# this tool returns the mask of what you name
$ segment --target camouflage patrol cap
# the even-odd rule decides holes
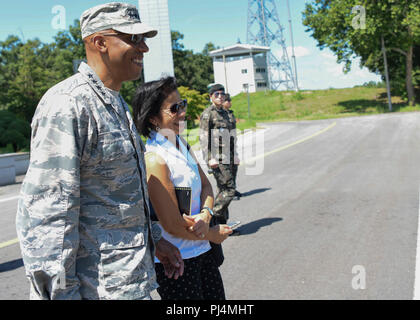
[[[97,32],[110,29],[128,34],[144,34],[146,37],[151,38],[157,35],[157,30],[149,26],[140,20],[139,12],[135,6],[130,4],[115,2],[99,5],[84,11],[81,16],[80,21],[81,30],[83,39]]]
[[[210,97],[214,92],[219,91],[225,91],[224,86],[220,84],[214,84],[214,85],[210,87],[209,91]]]

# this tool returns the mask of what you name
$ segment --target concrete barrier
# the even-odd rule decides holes
[[[16,175],[21,175],[26,174],[27,170],[29,166],[29,160],[30,156],[29,152],[25,152],[27,153],[21,153],[15,154],[15,165]]]
[[[0,185],[4,185],[13,184],[16,182],[16,175],[21,175],[25,174],[28,168],[29,164],[29,153],[11,153],[9,154],[4,154],[0,155]]]

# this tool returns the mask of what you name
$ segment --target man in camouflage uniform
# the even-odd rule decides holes
[[[225,99],[224,87],[218,83],[209,88],[210,99],[212,103],[211,106],[204,110],[200,118],[200,143],[203,155],[203,159],[212,171],[217,183],[218,192],[215,198],[215,203],[213,209],[219,224],[226,224],[229,217],[228,207],[235,194],[235,184],[232,171],[233,151],[230,147],[230,137],[233,131],[232,123],[230,122],[228,113],[223,107],[223,103]]]
[[[230,137],[231,159],[234,159],[231,162],[231,168],[235,185],[235,195],[234,199],[238,201],[242,194],[236,190],[237,185],[236,182],[237,173],[240,162],[237,150],[237,146],[236,141],[237,143],[236,128],[236,119],[232,110],[231,109],[232,104],[230,94],[226,92],[225,96],[225,100],[223,103],[223,108],[227,111],[232,128],[232,132]]]
[[[119,3],[112,3],[98,6],[85,11],[80,18],[82,34],[86,48],[87,62],[80,65],[78,73],[53,87],[41,99],[32,121],[32,132],[30,166],[22,185],[16,220],[16,226],[27,276],[31,284],[30,299],[150,299],[150,292],[157,287],[153,259],[155,251],[159,259],[163,258],[167,267],[168,277],[182,275],[183,263],[178,250],[161,237],[159,226],[151,224],[148,202],[148,193],[143,152],[144,146],[137,132],[127,106],[118,92],[123,81],[134,80],[140,76],[143,54],[149,50],[143,37],[154,37],[158,32],[141,22],[135,6]]]

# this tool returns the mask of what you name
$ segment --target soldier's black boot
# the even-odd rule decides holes
[[[241,193],[236,190],[235,189],[235,194],[233,198],[233,200],[240,200],[240,197],[243,195]]]
[[[240,231],[237,229],[233,229],[232,235],[231,233],[229,236],[239,236],[240,235]]]

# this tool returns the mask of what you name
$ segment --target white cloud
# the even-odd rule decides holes
[[[329,60],[333,60],[336,61],[336,57],[332,52],[328,51],[323,51],[319,54],[324,58],[325,58]]]
[[[358,84],[360,85],[366,82],[373,81],[381,81],[380,76],[370,72],[367,68],[359,68],[360,59],[357,58],[352,61],[351,71],[346,74],[343,71],[344,63],[337,63],[337,57],[329,50],[320,50],[316,48],[299,46],[295,48],[295,55],[297,58],[297,66],[299,86],[302,89],[319,89],[351,87]],[[281,57],[282,50],[274,47],[273,51],[277,57]],[[291,56],[291,47],[287,47],[289,60],[293,67]]]
[[[346,74],[343,71],[345,64],[343,63],[338,64],[336,61],[336,57],[330,52],[324,52],[320,54],[323,56],[324,60],[322,64],[326,72],[331,76],[341,80],[347,83],[353,82],[355,83],[360,82],[360,84],[373,80],[381,81],[376,74],[371,73],[366,67],[360,68],[360,59],[358,58],[352,60],[351,70]]]
[[[321,53],[321,56],[324,58],[322,64],[323,69],[329,74],[334,77],[338,77],[344,75],[343,69],[344,65],[345,64],[338,64],[334,55],[329,53]]]
[[[360,59],[354,59],[352,62],[352,67],[350,72],[345,75],[343,71],[344,63],[338,64],[336,61],[336,57],[331,51],[322,51],[312,55],[310,60],[306,59],[298,60],[299,87],[303,89],[325,89],[330,87],[337,88],[351,87],[357,84],[361,85],[366,82],[373,81],[380,81],[380,76],[372,73],[366,68],[360,68],[359,65]]]
[[[295,56],[296,58],[301,57],[307,56],[311,55],[311,54],[310,50],[305,47],[301,46],[297,46],[295,47],[294,48]],[[289,57],[292,57],[292,47],[288,46],[290,47],[287,47],[287,52]]]
[[[307,48],[302,46],[296,46],[295,48],[294,46],[295,57],[297,58],[306,57],[311,55],[311,51]],[[272,49],[272,51],[276,57],[281,59],[283,55],[283,49],[281,48],[276,47]],[[290,46],[286,48],[289,60],[292,59],[292,47]]]

